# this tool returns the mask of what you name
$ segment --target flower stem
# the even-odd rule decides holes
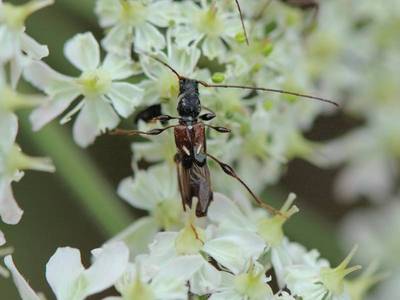
[[[33,134],[26,112],[20,114],[20,120],[21,128],[25,134],[37,148],[45,154],[51,157],[56,167],[56,175],[60,176],[77,197],[73,197],[78,203],[99,226],[106,238],[111,237],[129,225],[134,218],[127,211],[124,207],[121,200],[117,198],[113,189],[93,163],[90,158],[71,141],[67,136],[64,129],[54,123],[47,126],[39,132]]]

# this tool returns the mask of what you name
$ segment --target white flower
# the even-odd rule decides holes
[[[19,272],[14,263],[11,255],[7,255],[4,260],[5,264],[11,273],[14,282],[18,290],[20,296],[22,300],[40,300],[44,299],[38,295],[29,285],[27,281],[25,279]]]
[[[124,1],[114,0],[98,0],[96,3],[96,13],[99,17],[100,25],[105,28],[109,29],[105,38],[103,39],[102,44],[108,52],[115,53],[126,56],[130,54],[132,43],[137,47],[143,50],[162,49],[166,46],[164,37],[157,27],[166,28],[175,18],[175,4],[168,0],[151,0],[147,1],[129,0]]]
[[[176,114],[177,99],[179,91],[179,81],[176,75],[170,70],[160,63],[145,55],[140,55],[139,51],[140,60],[144,73],[149,79],[141,82],[140,85],[144,91],[143,103],[149,105],[161,102],[162,104],[166,104],[167,113]],[[168,64],[180,74],[189,78],[197,78],[196,66],[200,57],[200,50],[195,47],[186,47],[182,49],[177,48],[175,44],[171,42],[170,31],[167,31],[167,53],[158,52],[157,55],[160,59]]]
[[[125,300],[133,299],[152,300],[183,300],[187,299],[188,292],[189,288],[187,282],[202,265],[203,261],[200,256],[192,255],[177,257],[171,260],[158,270],[154,276],[147,276],[143,269],[149,268],[149,266],[140,266],[139,261],[135,265],[131,264],[126,272],[116,284],[117,291],[121,294],[121,297],[109,297],[105,300],[114,300],[118,299]]]
[[[123,243],[114,243],[92,251],[94,261],[91,267],[85,269],[82,264],[79,250],[67,247],[57,249],[56,253],[52,256],[46,266],[46,278],[56,296],[56,300],[82,300],[91,295],[102,291],[110,287],[122,276],[128,265],[128,261],[129,251]],[[35,293],[24,278],[15,267],[11,255],[8,255],[4,260],[7,267],[11,273],[15,284],[22,300],[42,300],[46,298],[43,295]]]
[[[182,5],[182,9],[184,13],[183,22],[173,29],[173,35],[179,48],[184,48],[191,44],[197,44],[202,42],[201,47],[203,54],[210,59],[216,59],[223,60],[227,51],[224,42],[229,44],[233,42],[236,35],[242,33],[242,29],[240,23],[240,19],[236,13],[223,11],[215,2],[209,5],[207,1],[202,0],[199,7],[194,1],[185,1]]]
[[[200,234],[196,240],[194,229],[189,229],[186,227],[180,232],[161,232],[156,235],[153,242],[149,246],[150,250],[150,254],[144,258],[142,264],[149,267],[147,271],[149,276],[152,277],[171,262],[181,257],[192,257],[200,262],[200,266],[197,264],[187,265],[186,268],[191,275],[188,281],[190,281],[191,291],[197,294],[206,294],[211,292],[219,285],[220,279],[219,271],[204,258],[199,252],[202,247],[202,242],[200,239],[204,238],[204,232],[196,228],[196,234]]]
[[[1,135],[0,144],[0,214],[2,221],[8,224],[17,224],[21,218],[23,212],[19,207],[13,195],[11,184],[14,181],[18,182],[23,177],[24,173],[23,171],[28,169],[42,171],[53,172],[55,169],[49,158],[43,158],[31,157],[24,154],[15,142],[18,129],[17,120],[15,114],[8,114],[6,118],[0,118],[0,131]]]
[[[350,296],[345,288],[345,276],[361,268],[359,265],[347,268],[349,263],[358,247],[354,247],[348,256],[336,268],[322,267],[318,264],[313,266],[307,265],[295,265],[288,267],[285,279],[288,287],[292,294],[301,297],[305,300],[320,300],[324,299],[341,300],[350,300]]]
[[[53,0],[33,0],[17,7],[9,3],[4,3],[0,0],[0,43],[1,47],[0,52],[0,66],[10,61],[11,80],[12,86],[15,87],[21,74],[23,68],[27,62],[27,58],[38,60],[48,55],[48,48],[38,43],[32,38],[25,33],[25,22],[26,18],[36,11],[53,3]]]
[[[249,270],[245,272],[237,274],[223,273],[221,285],[217,288],[216,292],[211,295],[210,300],[222,300],[226,299],[237,300],[259,300],[272,299],[273,293],[271,287],[266,283],[272,279],[265,276],[266,269],[263,266],[256,262],[250,266]]]
[[[129,177],[124,179],[120,184],[118,188],[118,193],[122,198],[135,207],[149,211],[150,215],[156,220],[160,228],[168,230],[175,229],[182,225],[182,206],[178,189],[177,177],[175,168],[171,170],[169,165],[165,164],[161,164],[150,167],[146,170],[135,170],[135,178]]]
[[[4,126],[4,123],[0,128],[0,136],[4,137],[8,135],[5,131],[12,132],[13,127],[17,125],[17,118],[14,112],[19,109],[25,108],[29,108],[37,106],[45,102],[47,97],[40,95],[35,95],[18,93],[7,84],[6,78],[3,67],[0,64],[0,120],[10,120],[8,121],[16,124],[10,127]]]
[[[9,247],[7,248],[2,247],[4,248],[0,248],[0,257],[2,257],[10,255],[13,251],[13,249]],[[0,277],[8,278],[10,274],[9,273],[0,263]],[[0,230],[0,246],[1,246],[5,243],[5,239],[3,234]]]
[[[256,260],[264,250],[264,243],[260,238],[253,234],[246,232],[223,230],[217,230],[211,226],[205,230],[195,224],[195,209],[192,209],[184,227],[180,232],[162,232],[156,235],[155,240],[150,246],[150,254],[146,261],[147,264],[161,267],[170,260],[175,257],[190,255],[195,255],[201,258],[203,262],[202,267],[196,272],[190,280],[190,284],[192,292],[201,295],[210,293],[218,287],[220,280],[220,275],[214,265],[210,263],[207,257],[212,257],[220,268],[226,269],[234,274],[238,274],[247,270],[251,262]]]
[[[81,75],[77,78],[68,77],[60,74],[50,68],[42,62],[34,62],[29,65],[24,73],[25,78],[49,95],[51,99],[32,113],[31,118],[34,130],[38,130],[44,125],[59,115],[81,94],[84,98],[64,118],[64,122],[68,121],[73,114],[81,110],[74,124],[73,131],[74,139],[80,146],[85,147],[92,143],[97,135],[107,129],[114,129],[119,122],[119,118],[114,109],[123,117],[129,116],[142,97],[142,90],[135,85],[119,81],[134,74],[133,68],[129,60],[112,55],[107,55],[104,61],[100,66],[100,50],[96,40],[91,33],[84,33],[75,36],[65,44],[64,52],[69,61],[77,68],[82,71]]]
[[[212,222],[218,224],[220,228],[228,228],[232,231],[245,232],[259,236],[264,242],[266,247],[268,246],[271,253],[271,262],[275,270],[279,286],[284,287],[284,276],[287,266],[292,265],[296,256],[291,256],[290,249],[291,244],[284,238],[283,226],[289,217],[299,211],[297,207],[292,205],[295,198],[295,194],[290,194],[280,211],[282,215],[276,215],[271,217],[267,217],[264,211],[258,209],[256,210],[252,209],[248,203],[247,199],[240,197],[236,197],[237,204],[220,194],[215,193],[215,199],[211,204],[208,212],[208,216]]]
[[[104,245],[103,248],[92,250],[93,259],[93,263],[87,270],[83,267],[79,250],[67,247],[62,248],[58,248],[54,255],[50,259],[46,266],[46,278],[58,300],[82,300],[91,295],[102,291],[112,286],[122,276],[128,265],[129,252],[126,246],[122,242]]]
[[[139,219],[112,239],[111,241],[122,240],[127,244],[130,249],[130,256],[134,257],[139,254],[143,253],[147,250],[147,246],[153,239],[156,233],[161,230],[171,230],[180,228],[183,223],[183,211],[177,184],[177,177],[175,167],[172,171],[169,164],[154,165],[146,170],[139,170],[135,169],[135,178],[129,177],[122,180],[118,188],[118,195],[133,206],[148,211],[150,215]]]

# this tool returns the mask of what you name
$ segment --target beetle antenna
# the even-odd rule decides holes
[[[178,79],[182,79],[185,77],[181,75],[174,69],[174,68],[167,63],[155,56],[144,51],[136,51],[136,52],[147,56],[157,61],[163,65],[171,70],[178,78]]]
[[[240,17],[242,27],[246,42],[247,45],[249,45],[249,41],[246,28],[244,22],[244,20],[240,4],[239,5],[239,0],[235,0],[236,5],[238,9]]]
[[[204,81],[198,80],[196,81],[204,87],[225,88],[247,89],[249,90],[262,91],[291,95],[300,97],[319,101],[331,104],[339,108],[339,104],[337,102],[327,99],[315,96],[288,91],[277,89],[266,88],[260,87],[245,86],[239,85],[214,84],[211,84]]]

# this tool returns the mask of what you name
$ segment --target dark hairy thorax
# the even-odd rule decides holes
[[[199,100],[198,82],[195,80],[184,78],[179,78],[179,86],[180,90],[179,93],[177,110],[179,114],[184,120],[191,121],[195,121],[200,113],[201,109],[200,98]]]

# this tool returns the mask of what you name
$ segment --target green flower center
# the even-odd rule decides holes
[[[237,292],[243,296],[247,296],[249,300],[250,299],[254,300],[259,299],[264,299],[266,294],[273,294],[270,288],[267,284],[263,282],[262,278],[263,274],[262,272],[257,273],[252,270],[247,273],[241,274],[237,276],[234,281],[234,285]]]
[[[349,268],[347,267],[355,253],[358,247],[354,247],[350,253],[343,261],[340,265],[335,268],[323,268],[321,271],[321,280],[324,285],[329,291],[335,295],[339,295],[343,293],[344,287],[344,278],[349,274],[361,268],[362,267],[357,265]]]
[[[199,253],[203,246],[204,245],[205,235],[204,231],[190,223],[185,226],[179,233],[175,241],[175,245],[176,251],[178,255],[191,255]]]
[[[123,298],[125,300],[134,300],[132,299],[139,300],[154,300],[155,298],[150,285],[142,282],[139,276],[134,282],[132,286],[128,289],[127,293],[124,293]]]
[[[17,6],[7,3],[1,5],[0,23],[5,22],[12,30],[23,30],[25,21],[31,14],[40,9],[53,3],[49,0],[44,0],[42,1],[31,1],[22,5]]]
[[[178,82],[176,79],[175,75],[168,71],[163,71],[160,75],[158,79],[158,91],[162,99],[162,101],[166,102],[177,98],[179,93],[179,87]]]
[[[109,75],[100,69],[97,69],[93,71],[87,71],[83,72],[79,79],[77,81],[79,85],[80,85],[82,89],[82,93],[86,96],[87,95],[92,95],[105,94],[109,89],[111,85],[112,81]]]
[[[163,228],[166,230],[171,230],[175,228],[180,224],[181,224],[180,213],[181,208],[178,202],[174,200],[165,200],[160,202],[159,202],[154,211],[154,216],[161,226]]]
[[[130,25],[135,26],[142,24],[146,22],[147,14],[147,7],[141,3],[137,2],[127,1],[122,0],[120,1],[122,8],[120,17],[122,21]]]
[[[223,21],[218,13],[216,8],[215,6],[211,6],[208,10],[204,11],[201,11],[194,19],[194,25],[198,31],[212,37],[216,37],[220,36],[224,29],[224,26]]]
[[[265,218],[260,221],[257,226],[257,230],[260,236],[269,244],[273,247],[279,245],[282,241],[284,237],[283,226],[285,223],[291,216],[299,211],[295,205],[292,206],[293,200],[294,202],[296,196],[294,194],[290,194],[288,198],[285,203],[280,210],[281,214],[269,218]]]
[[[185,226],[179,233],[175,241],[175,248],[178,255],[190,255],[199,253],[202,248],[204,244],[205,238],[205,234],[204,230],[200,228],[195,226],[196,214],[197,201],[195,199],[192,204],[192,208],[189,210]]]

